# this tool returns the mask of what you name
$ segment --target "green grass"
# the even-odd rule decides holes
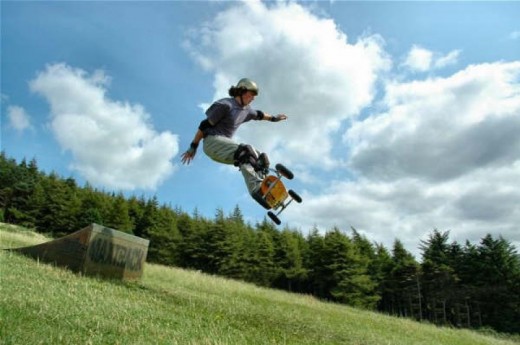
[[[7,251],[0,251],[0,344],[314,344],[400,344],[445,344],[449,345],[514,344],[513,340],[501,339],[471,331],[437,327],[320,301],[308,296],[292,294],[258,287],[249,284],[211,276],[196,272],[147,264],[142,280],[137,283],[126,283],[81,276]],[[0,248],[9,248],[40,243],[49,240],[40,235],[0,223]]]

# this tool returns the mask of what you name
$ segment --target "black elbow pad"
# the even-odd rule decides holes
[[[199,129],[203,132],[205,132],[208,128],[212,127],[212,126],[208,119],[206,119],[202,121],[201,122],[199,126]]]

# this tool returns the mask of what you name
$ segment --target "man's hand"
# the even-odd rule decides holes
[[[185,164],[189,165],[194,158],[196,154],[198,146],[198,143],[191,142],[190,147],[187,151],[182,154],[181,159],[182,163]]]
[[[274,122],[278,122],[284,120],[288,119],[286,118],[288,117],[284,114],[279,114],[275,116],[271,116],[271,117],[270,121]]]

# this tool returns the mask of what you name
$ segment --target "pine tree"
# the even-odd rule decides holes
[[[458,278],[455,271],[451,265],[450,254],[451,247],[448,242],[449,236],[449,231],[442,233],[435,229],[426,241],[421,241],[422,259],[422,285],[425,303],[430,316],[429,319],[436,323],[441,324],[453,323],[452,315],[447,313],[452,310],[458,299]]]
[[[220,246],[219,273],[227,277],[243,280],[247,278],[248,274],[247,259],[251,256],[250,238],[251,230],[244,222],[241,210],[237,205],[231,215],[221,221],[226,230],[224,239]]]
[[[180,249],[181,235],[177,227],[177,218],[175,213],[170,209],[162,205],[157,211],[155,218],[155,222],[147,229],[147,235],[150,241],[148,255],[148,260],[154,262],[166,265],[177,266],[181,261]]]
[[[324,240],[324,251],[323,256],[326,270],[330,273],[329,283],[328,289],[331,297],[336,301],[359,307],[368,308],[374,308],[379,298],[375,293],[375,284],[367,273],[368,261],[362,257],[348,237],[336,228],[326,234]]]
[[[303,241],[299,241],[300,234],[286,229],[284,229],[278,238],[279,242],[277,243],[275,255],[275,261],[277,269],[277,276],[275,286],[291,291],[295,288],[300,289],[301,282],[306,278],[307,272],[303,266],[302,250],[301,246]]]
[[[177,212],[177,227],[179,231],[181,237],[181,241],[179,244],[179,266],[187,268],[196,268],[195,259],[194,261],[193,255],[196,249],[194,248],[193,244],[195,236],[195,228],[194,221],[189,215],[179,209]]]
[[[4,189],[0,188],[0,197],[3,202],[3,216],[4,220],[10,223],[17,224],[27,227],[35,227],[37,212],[40,206],[36,188],[40,181],[40,175],[37,168],[37,164],[34,159],[27,165],[25,158],[18,166],[13,162],[9,162],[5,167],[9,176],[4,176],[0,178],[6,184]]]
[[[264,218],[263,224],[257,226],[257,229],[254,233],[254,237],[250,244],[251,248],[251,255],[245,259],[248,264],[248,274],[246,280],[260,285],[270,287],[275,278],[275,264],[274,260],[275,252],[273,241],[271,236],[271,232],[274,228],[273,225]]]
[[[217,209],[214,221],[207,228],[203,229],[200,245],[201,252],[199,256],[199,260],[203,271],[213,274],[218,274],[223,260],[231,253],[231,249],[227,240],[228,235],[228,231],[223,210],[219,208]]]
[[[106,218],[105,225],[111,228],[116,229],[120,231],[128,233],[132,233],[134,226],[129,214],[129,208],[128,203],[121,192],[116,196],[111,198],[111,204],[108,209]]]
[[[391,304],[391,314],[408,317],[422,318],[419,314],[421,304],[420,271],[419,265],[411,254],[404,247],[401,241],[395,239],[392,251],[393,268],[391,273],[391,277],[389,281],[389,287],[393,297]]]
[[[330,273],[326,267],[324,244],[324,239],[320,234],[318,229],[315,226],[309,233],[306,240],[308,249],[304,258],[304,265],[308,271],[308,285],[307,290],[315,296],[322,298],[331,298],[328,293],[329,285],[328,281],[330,276]]]
[[[156,196],[154,196],[146,201],[146,202],[142,208],[141,212],[137,211],[136,214],[140,213],[140,217],[136,220],[135,225],[134,234],[139,237],[148,238],[148,234],[150,229],[156,226],[157,220],[157,215],[159,206],[158,201]],[[139,202],[142,206],[143,201]]]
[[[36,222],[38,229],[43,232],[48,232],[58,236],[71,233],[79,229],[79,225],[77,221],[80,212],[81,202],[77,194],[77,189],[71,178],[66,182],[59,178],[57,174],[51,173],[49,177],[42,181],[42,185],[45,199],[40,215]]]
[[[483,324],[490,326],[499,331],[514,333],[520,332],[520,325],[518,321],[520,317],[520,259],[516,250],[510,243],[501,237],[496,239],[489,234],[482,239],[480,244],[477,249],[477,261],[471,263],[475,266],[474,279],[474,283],[477,287],[476,291],[481,313]]]
[[[88,184],[80,191],[79,196],[81,204],[80,209],[78,213],[77,220],[78,224],[82,227],[86,226],[92,223],[104,224],[102,213],[102,210],[106,209],[106,199],[101,192],[96,191],[94,188]]]
[[[375,250],[375,256],[371,266],[371,275],[376,285],[377,296],[381,297],[376,308],[380,311],[387,312],[391,312],[392,308],[392,288],[391,284],[392,272],[394,268],[394,263],[389,252],[382,244],[377,244]]]

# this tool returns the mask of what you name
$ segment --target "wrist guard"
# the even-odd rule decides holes
[[[186,152],[190,154],[191,155],[195,155],[196,152],[199,144],[194,142],[193,141],[190,145],[190,147]]]

